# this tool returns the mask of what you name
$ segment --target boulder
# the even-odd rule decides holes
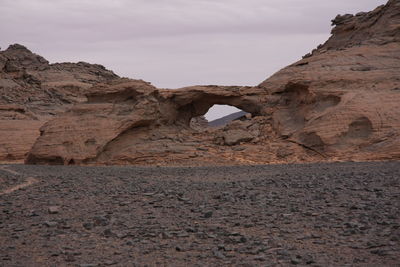
[[[238,129],[234,130],[229,130],[223,133],[225,134],[223,134],[224,144],[225,144],[230,146],[239,144],[242,142],[246,142],[250,141],[255,137],[248,132],[244,130]]]

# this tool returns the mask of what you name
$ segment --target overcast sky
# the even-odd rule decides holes
[[[232,85],[256,85],[281,68],[299,59],[329,37],[331,28],[330,20],[338,14],[353,13],[372,10],[379,5],[386,4],[387,0],[337,0],[333,1],[309,0],[0,0],[0,45],[3,50],[12,43],[21,43],[34,52],[43,56],[51,62],[71,62],[84,61],[101,64],[121,76],[145,80],[161,88],[177,88],[190,85],[205,84]],[[229,113],[233,110],[217,109],[216,113]],[[213,114],[210,118],[218,117]]]

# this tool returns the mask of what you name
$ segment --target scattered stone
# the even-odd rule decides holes
[[[208,211],[204,213],[203,216],[205,218],[211,218],[213,214],[213,212],[212,211]]]
[[[82,225],[86,230],[90,230],[93,229],[94,226],[93,223],[87,222],[85,223],[82,224]]]
[[[103,231],[103,235],[108,238],[109,237],[115,236],[115,235],[111,229],[106,229]]]
[[[398,162],[370,162],[366,163],[351,163],[222,167],[178,168],[124,167],[68,167],[67,172],[60,168],[19,166],[30,174],[40,173],[43,191],[18,192],[9,195],[0,202],[0,217],[1,235],[0,242],[5,241],[0,249],[5,266],[30,266],[32,258],[23,256],[20,251],[28,251],[32,257],[41,259],[49,265],[76,266],[83,264],[93,264],[104,267],[106,262],[116,266],[168,265],[179,266],[202,264],[213,266],[228,266],[309,265],[328,266],[333,263],[338,266],[371,264],[379,266],[396,266],[398,260],[399,242],[399,216],[394,203],[398,200],[400,167]],[[55,217],[46,213],[35,217],[26,217],[27,211],[48,209],[46,203],[60,203],[60,197],[68,207],[68,212],[61,212]],[[151,197],[146,197],[141,194],[148,189],[161,192]],[[179,199],[189,195],[194,205],[186,205]],[[150,201],[162,202],[163,208],[154,208]],[[203,217],[208,210],[214,212],[208,220]],[[129,206],[119,206],[120,201],[131,201]],[[82,198],[91,198],[82,207]],[[357,230],[356,234],[344,234],[350,230]],[[382,197],[377,197],[375,192],[382,192]]]
[[[68,262],[75,262],[76,260],[75,256],[72,254],[67,254],[65,258],[65,261]]]
[[[304,257],[303,255],[303,259],[305,263],[309,265],[310,264],[316,263],[315,262],[315,261],[313,257],[314,256],[309,255],[305,255]]]
[[[267,260],[265,256],[256,256],[255,255],[254,260],[259,261],[266,261]]]
[[[292,258],[291,261],[291,263],[295,265],[300,264],[301,264],[302,261],[300,259],[296,258]]]
[[[212,251],[214,256],[215,257],[219,259],[224,259],[226,258],[224,254],[220,251],[216,249],[215,249]]]
[[[114,265],[119,263],[117,261],[107,260],[109,261],[105,261],[104,264],[104,265],[109,266]]]
[[[234,151],[243,151],[247,148],[240,146],[236,146],[231,149]]]
[[[45,226],[50,227],[54,227],[58,225],[58,222],[52,221],[47,221],[43,223]]]
[[[134,245],[134,241],[132,240],[128,240],[125,244],[129,246],[130,246]]]
[[[94,226],[105,226],[109,225],[109,219],[104,216],[96,216],[93,218],[94,224]]]
[[[238,129],[234,130],[230,130],[223,133],[223,135],[224,143],[229,146],[231,146],[239,144],[241,142],[246,142],[250,141],[255,137],[248,132],[244,130]]]
[[[50,206],[48,209],[48,213],[51,214],[58,214],[60,210],[60,207],[58,206]]]

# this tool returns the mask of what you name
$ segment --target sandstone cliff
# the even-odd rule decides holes
[[[282,70],[259,85],[271,95],[275,95],[278,105],[268,103],[271,108],[274,128],[288,140],[316,150],[330,158],[363,160],[370,159],[398,159],[400,155],[400,99],[400,1],[391,0],[384,6],[380,6],[371,12],[352,15],[337,16],[332,22],[335,27],[329,40],[302,60]]]
[[[256,87],[193,86],[174,90],[157,89],[150,84],[139,80],[121,79],[100,67],[100,79],[75,77],[80,89],[72,96],[66,95],[64,90],[53,101],[59,112],[49,117],[46,107],[28,108],[24,116],[47,116],[42,122],[50,118],[41,128],[41,133],[26,159],[29,164],[153,164],[168,165],[245,164],[292,162],[400,159],[400,74],[400,1],[390,0],[387,4],[367,13],[338,16],[332,21],[334,26],[331,38],[301,60],[283,69]],[[215,104],[229,104],[251,114],[247,119],[235,121],[219,129],[191,127],[192,119],[203,115]],[[34,69],[33,73],[47,81],[52,77],[47,70]],[[98,66],[88,65],[89,71],[84,75],[91,75]],[[35,64],[49,66],[45,60],[38,58]],[[8,71],[8,66],[2,68]]]

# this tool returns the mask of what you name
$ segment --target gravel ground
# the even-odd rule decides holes
[[[289,265],[332,266],[400,266],[400,162],[348,163],[254,166],[177,168],[159,167],[103,167],[0,165],[0,266],[216,266],[285,266]]]

